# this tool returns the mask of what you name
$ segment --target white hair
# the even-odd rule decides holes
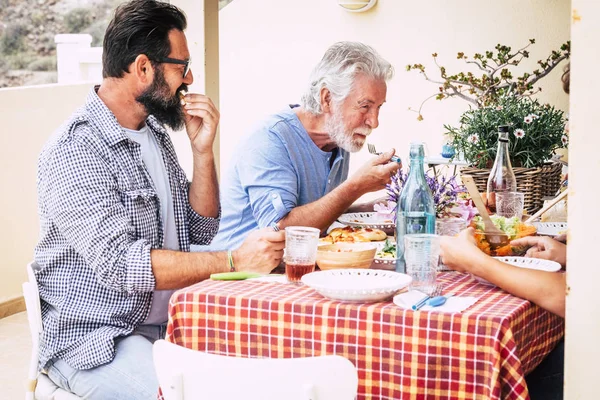
[[[393,77],[394,71],[390,63],[384,59],[370,46],[356,42],[338,42],[331,46],[325,53],[322,59],[312,72],[308,89],[303,95],[301,101],[305,110],[315,115],[320,115],[322,112],[320,94],[322,88],[326,88],[330,91],[332,99],[336,104],[343,101],[349,94],[358,75],[365,75],[373,79],[387,81]]]

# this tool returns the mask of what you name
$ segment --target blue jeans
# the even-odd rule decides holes
[[[165,337],[166,325],[142,325],[129,336],[115,339],[115,358],[109,363],[87,370],[78,370],[70,366],[62,360],[56,358],[47,370],[49,378],[57,385],[63,389],[85,399],[96,400],[103,400],[110,399],[119,400],[156,399],[159,387],[153,363],[152,348],[154,341]]]

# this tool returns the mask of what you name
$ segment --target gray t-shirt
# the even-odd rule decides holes
[[[173,203],[169,180],[168,176],[160,149],[156,139],[148,127],[144,126],[143,128],[137,131],[124,128],[126,135],[132,140],[140,145],[141,157],[145,167],[149,174],[160,203],[160,211],[163,230],[163,249],[179,250],[179,244],[175,222]],[[168,317],[168,302],[174,290],[155,290],[153,296],[151,308],[148,316],[143,324],[161,324],[167,321]]]

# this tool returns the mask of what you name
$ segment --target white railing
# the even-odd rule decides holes
[[[77,83],[81,82],[92,81],[100,82],[102,78],[102,47],[91,47],[92,36],[88,34],[57,34],[55,38],[57,49],[57,81],[61,84]]]

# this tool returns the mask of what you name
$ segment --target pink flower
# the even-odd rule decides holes
[[[496,110],[500,111],[503,110],[503,106],[500,106],[500,105],[496,107]]]
[[[455,203],[456,205],[449,210],[448,214],[452,215],[465,220],[469,223],[474,217],[478,213],[476,207],[472,206],[470,201],[465,199],[460,199]]]
[[[519,139],[524,137],[525,135],[525,131],[522,129],[517,129],[513,132],[515,136],[515,137]]]
[[[527,124],[529,124],[533,122],[533,117],[530,115],[529,115],[524,118],[524,122]]]
[[[561,138],[561,140],[563,144],[563,146],[566,146],[568,143],[568,136],[563,134]]]
[[[468,137],[468,141],[472,143],[472,144],[476,144],[480,141],[479,140],[478,134],[473,134]]]
[[[374,211],[382,213],[389,213],[396,210],[396,203],[393,201],[387,200],[387,205],[383,203],[378,203],[374,205]]]

